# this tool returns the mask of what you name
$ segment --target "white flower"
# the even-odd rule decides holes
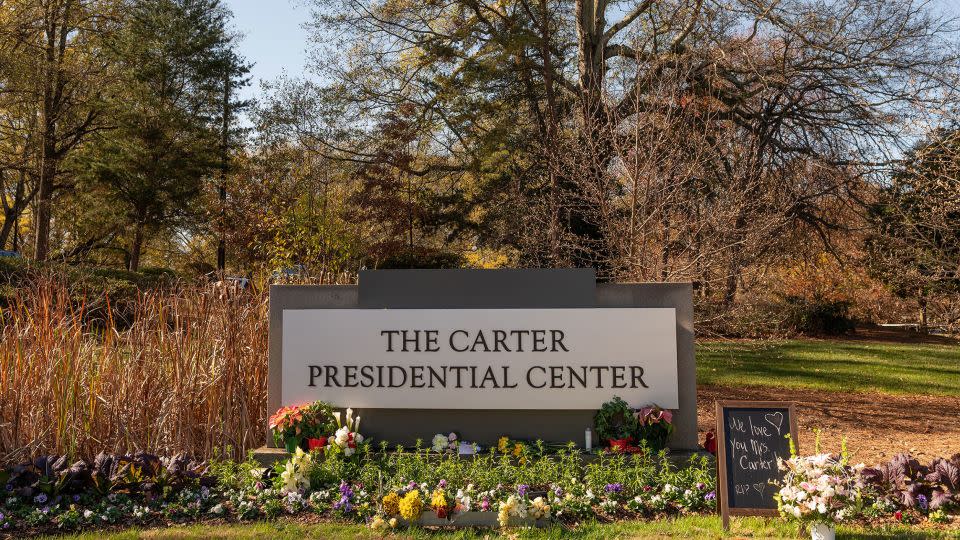
[[[222,504],[218,504],[214,506],[209,510],[210,515],[211,514],[218,515],[222,515],[225,511],[225,510]]]
[[[281,490],[282,494],[309,489],[310,483],[308,475],[312,462],[312,457],[301,449],[297,448],[296,452],[286,463],[280,476],[283,483]],[[264,495],[269,497],[268,490],[264,490]]]
[[[431,447],[433,451],[442,452],[447,447],[448,441],[447,437],[440,434],[436,434],[433,438],[431,442]]]
[[[87,519],[90,519],[93,515],[93,511],[92,511],[88,509],[83,512],[83,517]]]

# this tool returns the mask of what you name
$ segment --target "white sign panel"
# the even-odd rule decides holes
[[[454,409],[595,409],[616,395],[636,407],[652,404],[667,408],[678,408],[678,386],[675,308],[600,308],[592,309],[403,309],[392,310],[340,309],[283,310],[282,377],[282,403],[299,404],[320,399],[339,406],[367,408]]]

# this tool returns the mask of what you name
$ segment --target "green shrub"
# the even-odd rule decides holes
[[[815,297],[811,299],[794,296],[789,296],[784,298],[784,308],[786,312],[786,325],[793,330],[800,333],[818,335],[839,335],[851,332],[854,328],[854,322],[850,315],[852,303],[847,300],[831,300]]]

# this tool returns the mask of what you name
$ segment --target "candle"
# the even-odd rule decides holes
[[[585,429],[585,447],[586,451],[590,451],[592,447],[592,433],[590,428]]]

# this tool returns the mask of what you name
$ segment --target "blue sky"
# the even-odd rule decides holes
[[[309,19],[309,9],[297,0],[225,0],[225,4],[234,12],[234,27],[243,34],[240,49],[248,61],[255,63],[251,74],[253,78],[251,85],[244,90],[244,97],[253,97],[259,92],[260,80],[272,81],[285,71],[290,75],[299,77],[304,74],[308,33],[300,26]]]
[[[234,27],[244,34],[240,49],[247,60],[255,63],[252,73],[253,82],[244,92],[244,97],[253,97],[259,92],[260,80],[274,80],[284,72],[296,77],[305,75],[306,50],[308,33],[300,26],[309,19],[309,10],[301,0],[224,0],[235,14]],[[960,0],[930,0],[934,5],[955,16],[960,17]]]

